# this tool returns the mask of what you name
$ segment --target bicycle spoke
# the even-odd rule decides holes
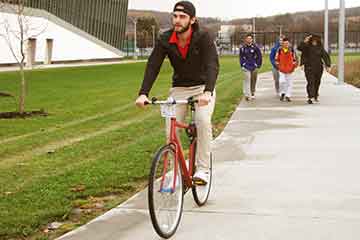
[[[180,167],[175,167],[175,153],[169,145],[168,147],[159,152],[153,162],[152,171],[151,184],[149,184],[149,205],[150,213],[154,227],[158,234],[163,237],[170,236],[175,232],[180,220],[182,210],[183,198],[182,191],[183,193],[183,188]]]

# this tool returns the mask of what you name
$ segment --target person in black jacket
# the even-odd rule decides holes
[[[329,55],[323,47],[320,36],[312,35],[308,35],[304,40],[298,47],[298,50],[302,52],[301,65],[304,65],[305,74],[307,81],[307,85],[308,103],[312,104],[314,99],[317,103],[319,100],[319,89],[324,68],[324,64],[326,66],[326,70],[330,71],[331,64],[331,60]]]
[[[149,57],[139,95],[135,103],[139,107],[144,108],[146,103],[149,102],[148,95],[159,73],[162,63],[167,55],[173,68],[172,87],[169,95],[175,99],[186,99],[190,97],[194,97],[198,99],[198,103],[196,107],[195,121],[197,125],[198,142],[196,156],[196,172],[193,179],[207,183],[209,175],[209,162],[211,151],[212,130],[211,119],[215,104],[215,85],[219,70],[219,65],[218,56],[215,45],[208,32],[205,32],[200,29],[196,17],[196,11],[194,5],[188,1],[181,1],[175,4],[172,16],[172,20],[173,28],[163,34],[157,42],[154,49]],[[176,109],[176,116],[178,121],[183,121],[187,112],[186,106],[178,105]]]

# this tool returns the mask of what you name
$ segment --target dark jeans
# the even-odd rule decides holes
[[[307,81],[307,90],[308,98],[317,98],[319,95],[319,88],[321,83],[321,79],[323,72],[323,68],[313,68],[305,66],[305,74]]]

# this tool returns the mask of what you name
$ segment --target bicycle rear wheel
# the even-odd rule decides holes
[[[199,185],[193,184],[192,191],[194,200],[198,206],[203,206],[207,201],[210,193],[212,181],[212,154],[210,155],[209,164],[209,180],[207,184],[205,185]]]
[[[154,228],[158,235],[164,238],[170,238],[176,231],[182,216],[184,188],[180,164],[176,163],[174,148],[167,144],[158,151],[153,160],[149,178],[148,197],[149,209],[152,223]]]

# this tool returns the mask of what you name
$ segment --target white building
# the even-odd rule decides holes
[[[120,50],[76,27],[67,22],[44,10],[38,9],[26,8],[26,24],[29,28],[26,38],[33,37],[32,44],[29,40],[24,46],[34,48],[31,53],[28,48],[24,52],[28,54],[27,61],[30,61],[29,55],[34,54],[32,58],[35,62],[40,63],[46,62],[46,58],[51,58],[51,62],[56,62],[104,59],[119,59],[124,55]],[[9,42],[16,53],[18,60],[20,53],[20,44],[18,39],[13,35],[6,32],[6,25],[12,31],[19,32],[19,24],[17,24],[17,15],[13,13],[8,9],[2,9],[0,12],[0,65],[5,64],[12,64],[17,62],[9,47]]]
[[[231,50],[231,37],[234,35],[236,27],[235,25],[222,25],[220,26],[220,30],[218,33],[218,39],[221,50]]]
[[[236,26],[234,25],[221,25],[220,27],[219,36],[222,38],[226,39],[230,39],[231,37],[235,32]]]

